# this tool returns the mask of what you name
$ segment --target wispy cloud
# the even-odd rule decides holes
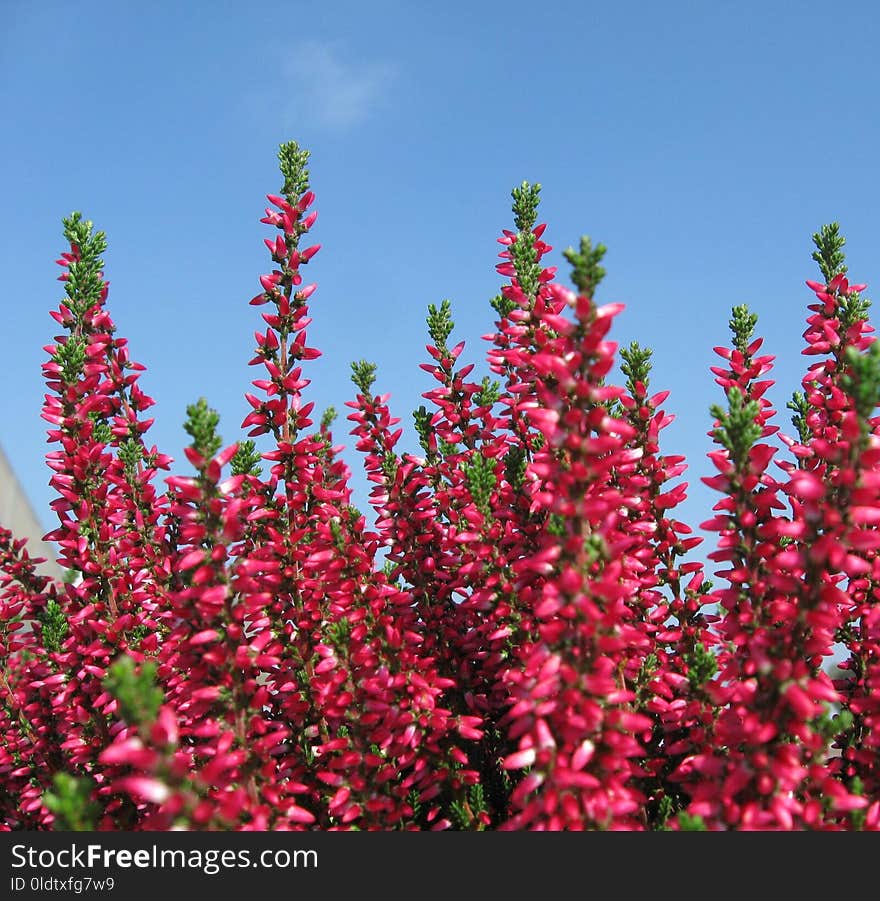
[[[339,45],[308,41],[292,49],[284,64],[284,78],[291,90],[290,115],[307,117],[316,124],[335,129],[346,129],[363,122],[387,99],[388,90],[396,75],[396,66],[386,61],[365,61],[349,56]]]

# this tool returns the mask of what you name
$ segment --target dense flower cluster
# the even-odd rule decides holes
[[[169,474],[172,460],[147,443],[149,397],[106,308],[105,237],[77,214],[65,219],[64,299],[52,316],[63,331],[47,348],[45,417],[58,527],[50,533],[69,578],[59,583],[41,575],[22,542],[0,528],[0,829],[444,830],[880,829],[880,417],[880,352],[871,334],[863,286],[848,283],[838,228],[828,225],[813,237],[820,271],[804,335],[810,366],[791,402],[793,434],[781,432],[768,396],[773,359],[754,335],[757,317],[744,306],[733,308],[732,346],[715,348],[723,364],[712,368],[725,402],[713,409],[710,487],[721,496],[703,530],[717,533],[712,580],[691,554],[701,540],[674,513],[685,497],[684,457],[661,453],[667,393],[649,390],[651,351],[635,343],[621,350],[608,338],[621,306],[594,303],[604,249],[586,240],[566,253],[575,290],[557,283],[537,216],[539,186],[524,184],[513,191],[514,229],[503,231],[495,330],[486,335],[488,374],[479,381],[455,343],[449,303],[429,307],[426,372],[437,382],[413,416],[420,452],[401,450],[402,429],[366,360],[352,364],[351,431],[371,485],[369,519],[352,505],[351,473],[333,436],[334,410],[313,421],[308,378],[311,285],[302,274],[320,247],[303,245],[316,220],[305,152],[291,142],[278,152],[284,184],[260,220],[277,232],[265,241],[273,265],[250,304],[261,309],[245,438],[224,448],[216,415],[203,399],[187,408],[189,475]],[[618,362],[624,384],[608,381]]]

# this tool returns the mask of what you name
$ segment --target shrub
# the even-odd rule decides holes
[[[650,390],[651,351],[635,343],[619,352],[623,386],[608,382],[618,351],[608,334],[622,306],[595,304],[605,249],[586,238],[566,252],[575,291],[555,281],[537,212],[540,186],[525,183],[513,191],[514,230],[505,230],[487,359],[492,375],[477,382],[455,343],[450,305],[429,306],[426,370],[437,382],[413,416],[419,454],[397,448],[403,433],[367,361],[352,364],[351,430],[371,485],[369,518],[351,505],[350,472],[333,437],[333,410],[316,419],[307,399],[311,294],[302,272],[320,248],[306,241],[315,220],[305,152],[291,141],[278,152],[283,184],[261,221],[276,230],[265,242],[274,265],[251,302],[263,315],[252,364],[258,369],[242,440],[224,447],[216,413],[201,399],[187,409],[189,475],[166,475],[172,461],[148,442],[150,398],[106,308],[105,238],[76,212],[64,220],[64,299],[52,314],[60,329],[44,365],[56,529],[49,534],[72,578],[59,583],[40,575],[22,542],[0,530],[0,820],[4,829],[507,830],[876,829],[880,823],[878,748],[880,609],[880,445],[877,438],[880,365],[861,285],[849,284],[837,225],[813,235],[820,272],[804,335],[811,363],[791,403],[793,434],[782,434],[767,394],[773,360],[754,333],[757,319],[744,305],[733,309],[731,347],[716,347],[724,402],[712,409],[715,475],[703,480],[721,496],[704,528],[717,533],[715,587],[690,553],[701,541],[674,513],[685,497],[684,458],[660,452],[667,393]],[[841,647],[840,679],[828,674]]]

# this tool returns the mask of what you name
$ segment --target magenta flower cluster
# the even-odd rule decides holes
[[[304,152],[291,142],[279,152],[285,183],[261,220],[277,232],[265,242],[273,264],[250,303],[261,310],[244,440],[223,448],[213,412],[202,401],[189,409],[188,475],[169,475],[172,460],[151,444],[140,372],[108,313],[102,236],[76,214],[65,221],[64,299],[52,315],[61,332],[47,348],[45,405],[57,527],[49,534],[70,577],[61,583],[41,575],[22,542],[0,529],[0,829],[459,830],[847,830],[880,828],[880,419],[880,363],[861,286],[848,282],[835,228],[816,236],[823,282],[812,282],[803,353],[812,361],[793,400],[791,435],[780,429],[768,395],[772,365],[745,306],[733,309],[731,347],[716,347],[723,404],[713,409],[710,486],[720,498],[702,528],[718,535],[707,564],[691,558],[701,539],[675,515],[686,493],[684,457],[661,453],[667,393],[649,390],[650,352],[635,344],[620,350],[608,336],[622,305],[594,303],[602,248],[571,249],[574,291],[554,280],[534,185],[514,190],[516,229],[503,232],[495,327],[486,337],[489,376],[478,381],[460,343],[450,347],[449,306],[430,307],[426,371],[436,381],[415,417],[420,453],[401,450],[402,429],[367,362],[355,363],[348,420],[370,484],[370,517],[353,507],[349,471],[327,415],[314,420],[308,389],[310,302],[316,288],[302,274],[320,248],[304,241],[316,221]]]

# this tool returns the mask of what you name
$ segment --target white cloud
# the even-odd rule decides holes
[[[311,41],[292,46],[284,63],[284,73],[291,95],[290,115],[304,115],[317,124],[336,129],[349,128],[365,120],[386,98],[388,89],[396,74],[395,66],[387,62],[366,62],[350,58],[338,46]]]

